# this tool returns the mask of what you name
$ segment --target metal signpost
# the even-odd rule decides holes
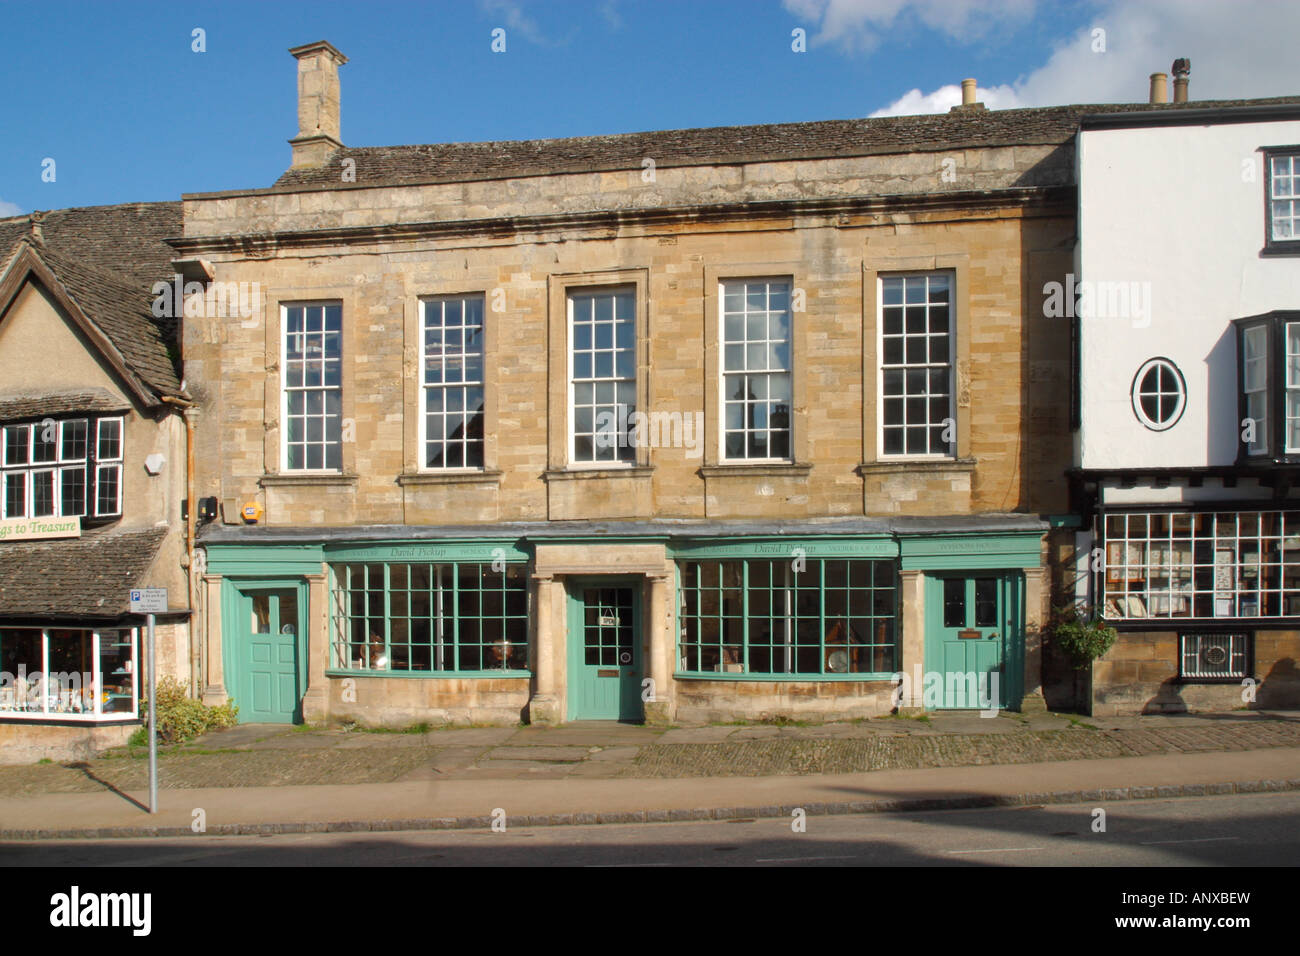
[[[147,615],[147,635],[148,672],[147,683],[149,758],[149,813],[157,813],[157,795],[156,668],[155,613],[167,613],[167,590],[163,588],[131,589],[129,595],[129,610],[133,613],[143,613]]]

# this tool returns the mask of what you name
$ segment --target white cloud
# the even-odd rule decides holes
[[[991,29],[1003,27],[1006,23],[1026,19],[1033,11],[1035,0],[1006,0],[993,7],[978,0],[784,0],[784,7],[794,15],[818,23],[819,29],[812,39],[813,44],[831,43],[845,50],[870,51],[877,46],[885,32],[910,20],[915,20],[925,27],[942,33],[955,40],[970,42],[985,36]]]
[[[17,204],[0,199],[0,218],[22,215],[23,213],[22,209]]]
[[[1232,4],[1208,0],[1103,0],[1095,5],[1092,20],[1045,53],[1045,58],[1009,84],[979,89],[978,98],[991,108],[1089,103],[1145,102],[1152,72],[1169,72],[1174,58],[1189,57],[1192,63],[1190,98],[1194,100],[1266,97],[1300,93],[1295,64],[1295,38],[1300,32],[1300,4],[1258,0],[1236,0]],[[971,41],[991,26],[973,0],[842,0],[785,0],[787,10],[818,20],[821,36],[848,49],[863,49],[909,10],[925,25],[957,41]],[[871,115],[942,112],[959,103],[962,73],[934,90],[911,89]],[[1105,52],[1095,52],[1093,30],[1105,30]],[[1027,1],[1016,8],[1023,14],[1030,11]]]
[[[509,32],[516,32],[531,41],[540,45],[551,45],[552,41],[544,35],[534,20],[524,12],[522,4],[513,0],[479,0],[480,9],[487,14],[499,17],[504,21],[504,25],[507,29],[507,45],[509,38]]]

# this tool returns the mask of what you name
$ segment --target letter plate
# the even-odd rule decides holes
[[[602,669],[597,671],[597,677],[618,677],[620,672],[616,669]]]
[[[959,631],[957,635],[959,639],[980,639],[983,635],[978,629],[964,629]]]

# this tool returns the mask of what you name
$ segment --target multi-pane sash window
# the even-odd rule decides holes
[[[482,468],[484,461],[484,328],[484,301],[482,296],[430,298],[421,302],[423,321],[424,466],[431,469],[471,467]]]
[[[1267,156],[1268,180],[1269,240],[1275,242],[1287,242],[1300,241],[1300,154],[1294,153]]]
[[[951,457],[956,449],[953,410],[953,315],[951,297],[952,280],[948,273],[881,278],[881,434],[883,455]]]
[[[107,517],[121,515],[122,418],[98,418],[55,419],[4,426],[0,477],[3,493],[0,503],[0,517],[11,518],[94,516]]]
[[[571,382],[571,463],[635,462],[635,449],[629,439],[629,419],[636,409],[636,313],[635,292],[630,289],[572,292],[568,298],[570,337]]]
[[[337,304],[310,304],[283,307],[284,331],[284,364],[283,417],[285,424],[285,469],[290,470],[341,470],[341,340],[342,306]]]
[[[525,670],[528,666],[528,586],[525,564],[512,562],[501,568],[479,563],[350,563],[331,566],[332,596],[333,668],[427,673]]]
[[[792,359],[791,354],[791,284],[790,280],[755,279],[722,283],[723,403],[724,407],[723,460],[791,460]]]
[[[808,558],[797,571],[790,560],[694,560],[680,562],[682,623],[679,665],[684,672],[703,673],[836,675],[841,674],[893,673],[897,665],[897,602],[895,565],[893,561],[860,559],[837,560]]]
[[[1250,424],[1244,428],[1248,454],[1267,454],[1269,450],[1268,407],[1268,327],[1261,325],[1244,330],[1242,337],[1243,346],[1242,359],[1242,384],[1245,407],[1245,415]]]
[[[1100,584],[1106,617],[1121,619],[1170,618],[1268,618],[1300,616],[1300,511],[1240,512],[1191,512],[1112,513],[1103,517],[1105,559]]]

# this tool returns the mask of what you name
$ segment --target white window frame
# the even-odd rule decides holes
[[[1245,402],[1246,416],[1253,420],[1255,442],[1247,446],[1247,455],[1270,454],[1269,427],[1269,381],[1271,376],[1270,363],[1269,324],[1261,324],[1245,329],[1243,335],[1243,354],[1241,358],[1241,384]],[[1254,364],[1259,368],[1258,387],[1254,389],[1249,388],[1248,364]],[[1262,397],[1263,414],[1257,416],[1250,413],[1251,399],[1255,394]],[[1253,338],[1259,342],[1259,351],[1252,355],[1248,354]]]
[[[884,274],[877,276],[876,345],[877,349],[876,428],[877,455],[880,460],[901,461],[953,461],[958,455],[957,416],[956,410],[957,308],[956,296],[957,286],[955,270],[939,270]],[[928,305],[928,279],[942,276],[947,278],[949,289],[948,312],[948,360],[946,364],[948,379],[948,409],[945,419],[951,420],[954,433],[949,452],[908,453],[907,451],[890,453],[885,451],[885,371],[901,367],[905,376],[909,367],[919,367],[906,362],[906,313],[903,318],[904,342],[904,361],[902,365],[887,365],[885,358],[885,337],[884,326],[885,302],[884,290],[887,282],[900,280],[904,282],[904,311],[906,307],[906,280],[923,278],[927,280],[927,307]],[[927,370],[938,366],[927,362],[920,365]],[[927,404],[930,400],[928,380],[925,393]],[[907,397],[903,397],[905,422]],[[906,449],[906,431],[904,431],[904,449]]]
[[[1276,155],[1267,155],[1268,168],[1267,173],[1268,205],[1267,209],[1269,237],[1272,242],[1285,243],[1300,241],[1300,154],[1292,152]],[[1290,236],[1281,236],[1276,233],[1280,222],[1290,222],[1291,231]],[[1290,203],[1290,212],[1279,216],[1275,213],[1274,203]],[[1289,189],[1280,195],[1276,188],[1279,177],[1289,182]],[[1279,174],[1277,167],[1283,163],[1287,168]]]
[[[12,710],[0,709],[0,718],[33,721],[47,721],[51,720],[87,723],[130,721],[138,719],[139,711],[141,666],[138,628],[113,628],[101,629],[71,626],[64,628],[37,628],[17,627],[4,629],[38,631],[41,636],[41,697],[39,710]],[[83,694],[88,690],[93,700],[93,710],[87,712],[65,711],[50,708],[49,679],[51,630],[90,631],[92,643],[91,657],[94,667],[92,684],[88,689],[83,685],[81,689]],[[106,631],[127,634],[130,645],[131,679],[132,690],[130,711],[103,712],[102,641]],[[16,682],[0,689],[0,703],[9,706],[17,699]],[[5,697],[5,691],[12,692],[12,697]]]
[[[418,427],[419,471],[438,474],[463,472],[472,473],[482,472],[486,466],[486,322],[486,296],[482,293],[470,293],[430,296],[419,300],[420,359],[419,374],[420,405]],[[429,361],[427,323],[429,305],[460,301],[462,309],[462,330],[468,327],[464,323],[464,305],[472,300],[480,304],[479,339],[479,378],[475,381],[464,380],[454,383],[443,382],[439,384],[426,383],[426,373]],[[484,405],[480,412],[484,422],[484,436],[473,443],[461,438],[458,443],[467,450],[473,444],[478,444],[483,463],[478,465],[428,465],[429,440],[428,436],[429,396],[434,389],[441,389],[445,395],[448,388],[465,388],[477,386],[483,393]],[[463,358],[469,355],[463,343],[459,357]],[[446,368],[446,352],[442,356],[444,373]],[[444,432],[444,449],[448,443]],[[444,422],[446,416],[444,403]]]
[[[629,320],[632,326],[633,338],[630,350],[633,361],[633,373],[631,378],[616,376],[597,379],[593,363],[591,383],[610,382],[614,383],[616,399],[618,384],[631,385],[635,410],[639,410],[635,403],[639,400],[637,363],[639,334],[637,318],[637,289],[635,285],[620,284],[611,286],[585,286],[566,289],[566,431],[568,467],[575,470],[626,469],[637,466],[637,448],[625,443],[626,434],[619,434],[620,444],[615,446],[617,457],[613,460],[576,460],[576,433],[574,299],[607,295],[615,298],[624,292],[632,295],[632,314]],[[617,370],[617,356],[621,350],[617,345],[618,316],[615,312],[614,348],[615,374]],[[593,442],[596,425],[593,414]],[[593,397],[593,408],[598,406]]]
[[[0,518],[71,517],[116,516],[121,514],[121,443],[116,460],[119,477],[116,510],[100,512],[90,500],[98,495],[97,481],[99,469],[98,448],[98,428],[100,422],[114,420],[121,423],[121,418],[105,418],[87,415],[69,418],[49,419],[55,425],[54,456],[51,460],[36,462],[34,456],[37,434],[46,426],[46,420],[14,423],[0,427],[0,512]],[[64,512],[63,501],[65,471],[79,468],[83,476],[83,498],[81,510],[76,512]],[[53,509],[50,513],[37,515],[35,511],[36,484],[34,480],[37,475],[49,475]],[[82,423],[87,431],[81,457],[64,457],[65,435],[75,423]],[[9,479],[14,475],[23,475],[24,481],[22,514],[9,513],[7,488]],[[18,429],[26,430],[26,463],[14,463],[9,460],[9,432]]]
[[[1132,406],[1138,419],[1147,429],[1159,432],[1168,430],[1179,422],[1185,410],[1187,401],[1187,392],[1186,383],[1181,371],[1173,361],[1164,357],[1153,357],[1142,364],[1134,377],[1131,392]],[[1173,410],[1164,421],[1159,421],[1148,416],[1142,404],[1142,397],[1155,397],[1160,406],[1168,396],[1173,396],[1177,399]],[[1172,392],[1159,390],[1159,375],[1157,371],[1157,390],[1153,392],[1142,392],[1143,382],[1152,371],[1161,368],[1167,369],[1175,381],[1176,390]]]
[[[794,378],[794,320],[793,297],[795,293],[794,276],[748,276],[719,280],[717,289],[718,343],[718,380],[716,384],[718,399],[718,461],[725,464],[760,464],[777,463],[786,464],[795,462]],[[739,314],[747,319],[748,314],[748,286],[761,283],[766,285],[768,300],[771,295],[771,284],[784,283],[787,287],[787,306],[785,310],[788,336],[785,342],[788,354],[788,365],[784,370],[768,369],[751,373],[746,369],[740,372],[728,372],[726,353],[728,342],[726,334],[726,320],[729,313],[726,307],[727,286],[736,285],[742,286],[746,309]],[[768,376],[768,414],[770,423],[770,380],[772,376],[785,375],[788,383],[790,413],[790,420],[786,430],[789,455],[782,457],[767,457],[729,456],[727,452],[727,407],[729,402],[726,385],[729,375]],[[772,428],[753,430],[753,434],[767,434],[769,447]],[[745,437],[752,433],[746,423],[740,431]],[[777,340],[763,338],[762,343],[769,346]],[[749,343],[747,337],[740,345],[745,348]],[[772,309],[765,309],[764,314],[771,315]]]
[[[283,472],[293,474],[340,474],[342,470],[342,397],[343,389],[344,327],[343,304],[341,300],[330,300],[285,302],[281,303],[279,347],[281,376],[280,399],[280,458]],[[288,311],[295,308],[304,309],[304,329],[299,335],[317,334],[305,332],[307,309],[321,309],[322,350],[327,333],[324,310],[332,306],[337,307],[340,313],[338,357],[339,381],[337,385],[325,385],[325,365],[322,366],[322,380],[320,386],[290,386],[288,378]],[[332,443],[328,430],[329,414],[325,394],[332,391],[339,394],[339,426],[339,466],[328,467],[328,449]],[[323,412],[323,433],[321,442],[307,442],[306,437],[306,426],[309,416],[305,409],[306,394],[321,392]],[[304,396],[303,428],[304,440],[300,442],[289,442],[289,392],[301,392]],[[306,449],[313,445],[320,445],[322,452],[322,468],[306,468]],[[296,468],[290,466],[289,453],[290,444],[303,446],[304,466]],[[322,360],[326,364],[332,359],[323,353]]]
[[[109,417],[97,420],[95,428],[95,442],[96,448],[94,494],[95,499],[94,512],[97,517],[122,514],[124,493],[123,485],[124,477],[123,461],[124,457],[125,429],[124,419],[120,417]],[[115,474],[116,486],[117,491],[114,510],[100,510],[100,475],[108,470]],[[98,453],[102,439],[102,428],[105,423],[116,423],[118,431],[118,454],[114,457],[100,458]]]

